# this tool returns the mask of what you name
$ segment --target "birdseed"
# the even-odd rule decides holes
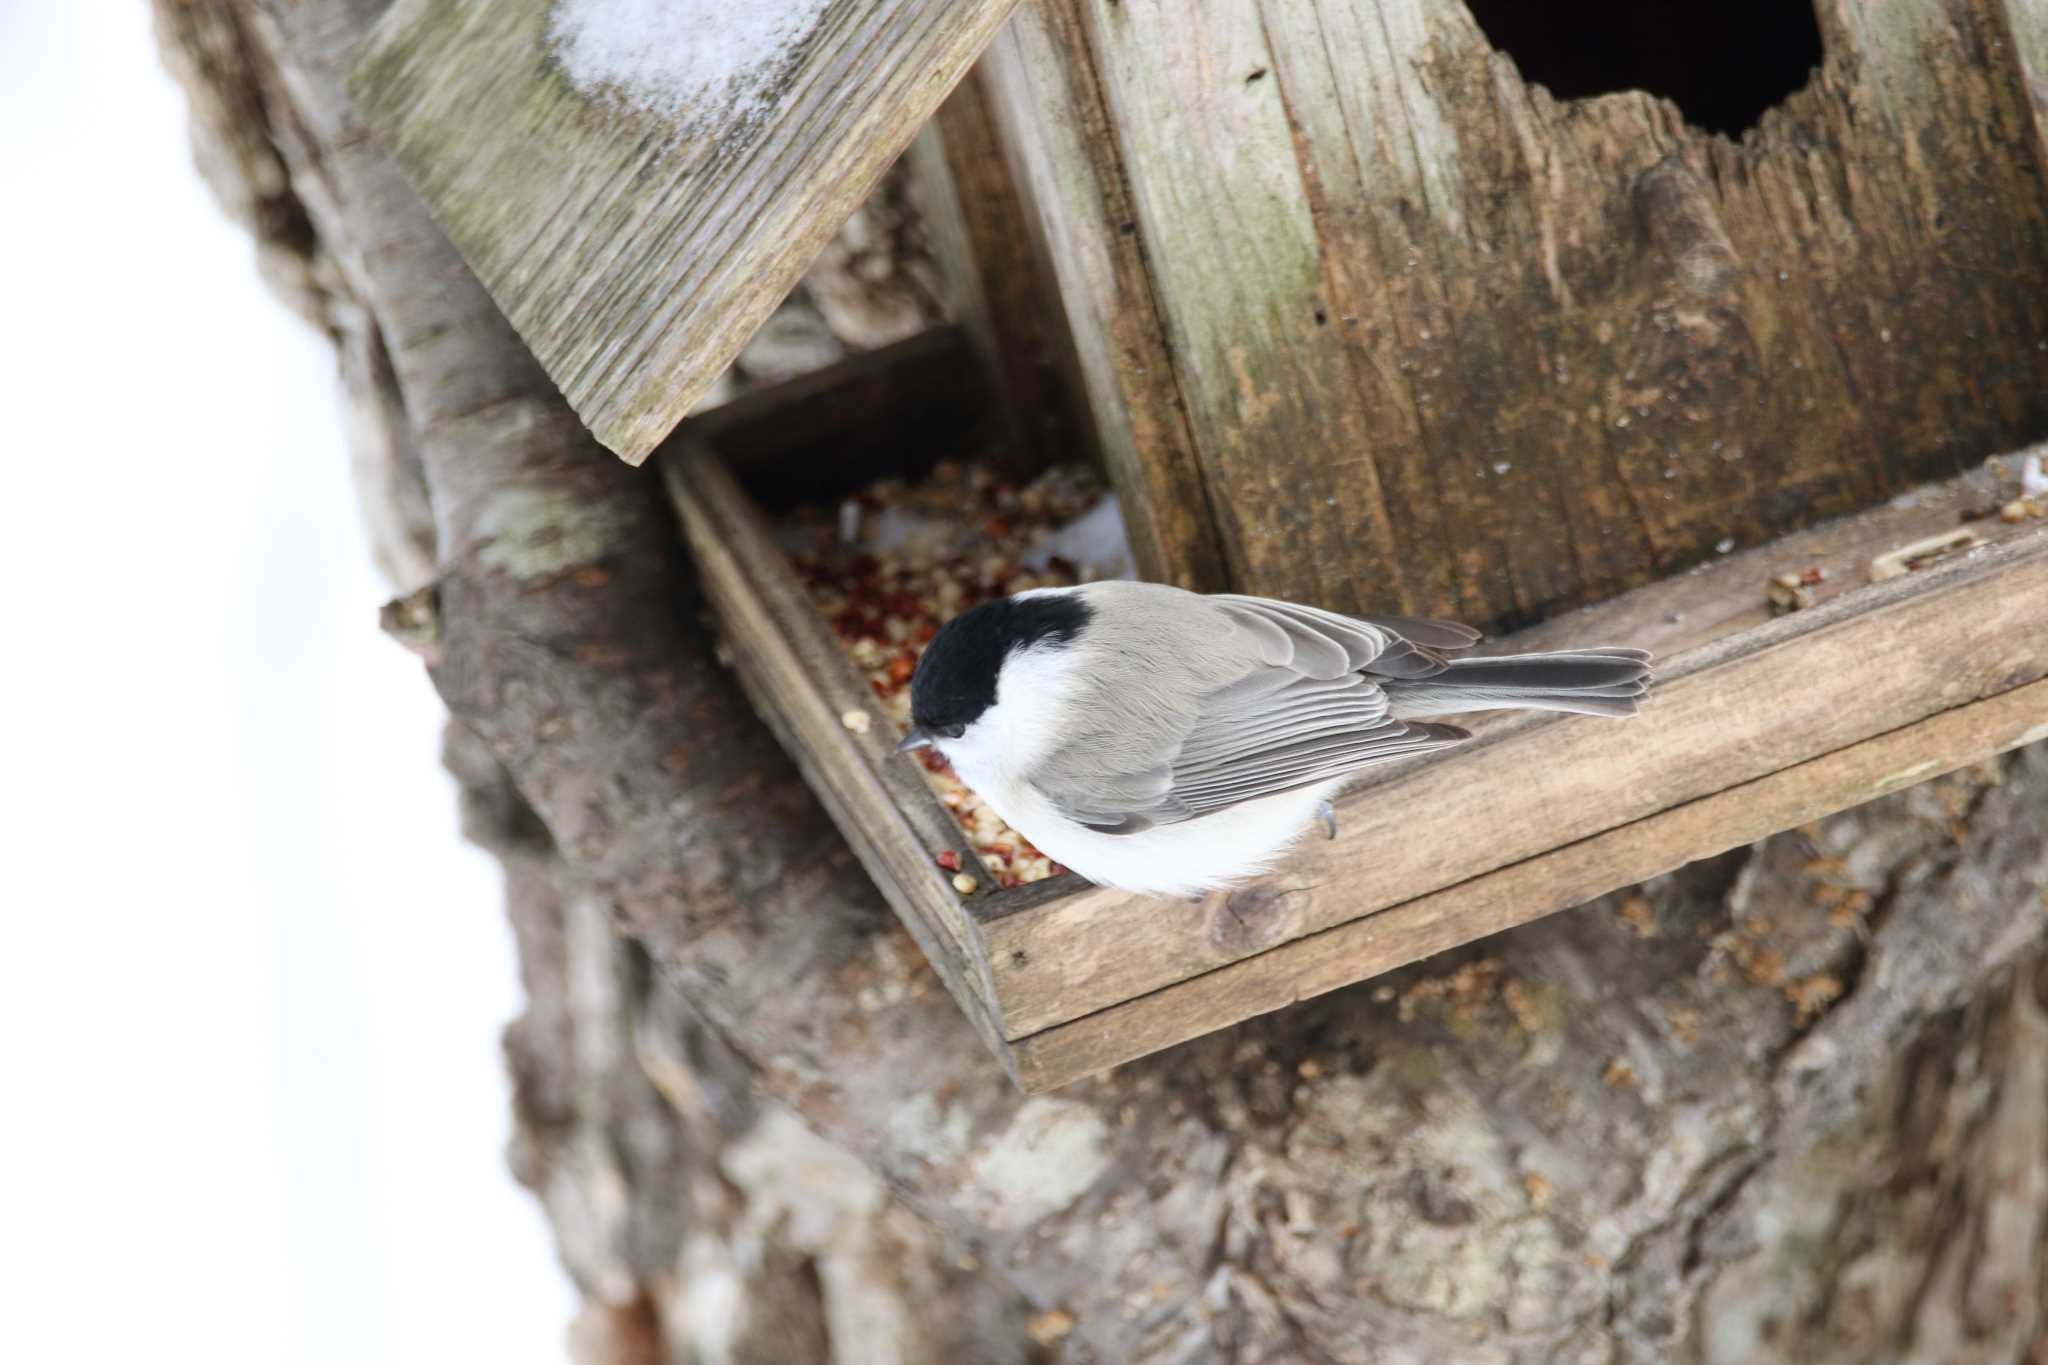
[[[910,725],[910,684],[920,653],[945,621],[982,602],[1037,587],[1067,586],[1106,575],[1097,567],[1031,551],[1099,505],[1106,491],[1099,475],[1084,467],[1057,467],[1025,483],[1013,483],[985,464],[946,461],[920,481],[882,480],[837,505],[798,508],[783,528],[784,543],[811,599],[875,694],[878,726],[906,734]],[[911,755],[1000,887],[1014,887],[1067,871],[1007,824],[957,777],[934,747]],[[958,865],[941,857],[940,866],[950,871]],[[953,881],[970,883],[974,880],[960,872]]]

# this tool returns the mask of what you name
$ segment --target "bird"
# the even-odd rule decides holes
[[[1025,591],[976,606],[948,621],[926,645],[911,679],[911,727],[896,752],[932,746],[994,811],[1048,856],[1097,884],[1148,895],[1196,899],[1263,874],[1323,815],[1335,837],[1331,799],[1350,777],[1372,765],[1442,751],[1470,738],[1468,731],[1433,718],[1502,708],[1620,718],[1634,715],[1651,682],[1651,655],[1628,647],[1460,659],[1481,635],[1454,622],[1390,616],[1354,616],[1257,596],[1197,593],[1169,585],[1119,580]]]

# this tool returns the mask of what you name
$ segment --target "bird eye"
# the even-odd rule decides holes
[[[936,734],[948,739],[958,739],[964,734],[965,726],[961,725],[937,727]]]

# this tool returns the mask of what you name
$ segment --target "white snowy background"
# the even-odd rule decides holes
[[[222,218],[188,162],[183,101],[156,59],[145,6],[135,0],[0,0],[0,391],[5,397],[0,517],[0,934],[0,1361],[559,1362],[572,1299],[533,1204],[504,1171],[507,1101],[497,1034],[519,1003],[493,866],[457,836],[451,786],[436,764],[441,709],[417,663],[375,629],[383,589],[368,563],[346,474],[330,349],[263,291],[245,234]]]

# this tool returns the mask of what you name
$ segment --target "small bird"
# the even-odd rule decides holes
[[[1044,853],[1097,883],[1136,892],[1193,898],[1260,874],[1321,815],[1334,827],[1329,800],[1348,778],[1367,766],[1447,748],[1470,735],[1429,717],[1515,707],[1626,718],[1648,688],[1650,655],[1637,649],[1595,649],[1491,658],[1452,659],[1478,641],[1478,632],[1447,621],[1353,616],[1253,596],[1197,594],[1166,585],[1111,581],[1029,591],[978,606],[948,622],[927,645],[912,678],[912,728],[897,751],[935,746],[972,790]]]

